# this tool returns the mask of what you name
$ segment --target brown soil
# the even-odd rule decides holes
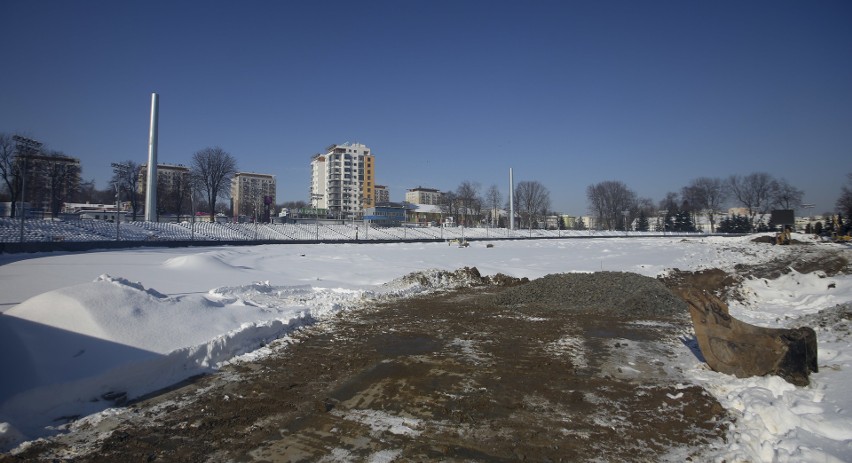
[[[721,406],[700,387],[688,385],[672,365],[679,338],[690,331],[685,313],[638,320],[553,307],[511,306],[482,303],[503,289],[492,287],[461,290],[435,296],[407,299],[347,313],[304,330],[271,346],[274,353],[257,362],[237,364],[174,390],[130,405],[129,412],[56,439],[35,444],[19,455],[0,457],[1,461],[28,461],[70,458],[74,461],[370,461],[655,461],[677,448],[678,458],[688,458],[704,445],[722,439],[727,418]]]

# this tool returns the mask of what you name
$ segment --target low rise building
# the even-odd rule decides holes
[[[398,203],[389,202],[385,203],[379,203],[372,207],[364,209],[364,220],[365,220],[377,225],[392,226],[397,226],[406,221],[408,207],[404,204]]]
[[[405,201],[412,204],[427,205],[440,205],[442,194],[439,190],[418,186],[417,188],[410,189],[406,191]]]

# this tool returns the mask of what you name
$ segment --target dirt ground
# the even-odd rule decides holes
[[[657,459],[672,447],[692,447],[723,437],[725,415],[718,403],[699,387],[685,385],[666,367],[673,348],[659,339],[675,340],[687,329],[683,316],[639,323],[548,308],[487,307],[478,302],[484,292],[499,292],[494,287],[455,291],[447,294],[404,300],[340,316],[300,332],[275,346],[276,353],[258,362],[238,364],[167,393],[130,405],[132,412],[50,443],[38,444],[8,461],[61,458],[72,448],[89,452],[72,461],[281,461],[499,461],[644,461]]]
[[[171,462],[412,461],[689,461],[703,445],[721,442],[730,418],[707,392],[682,380],[676,359],[690,339],[691,327],[685,307],[682,313],[637,318],[561,309],[558,304],[503,305],[490,303],[506,286],[488,286],[378,304],[328,319],[269,345],[272,354],[253,362],[230,365],[220,371],[128,405],[126,411],[52,440],[37,442],[19,454],[0,456],[0,461],[167,461]],[[705,287],[717,293],[730,291],[740,276],[711,270],[697,273],[674,272],[666,284]],[[778,272],[790,266],[788,261],[777,265]]]

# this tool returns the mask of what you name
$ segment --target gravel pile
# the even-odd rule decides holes
[[[424,291],[433,290],[444,290],[483,286],[512,286],[529,282],[528,278],[515,278],[500,273],[490,276],[482,276],[476,267],[464,267],[453,271],[434,269],[429,269],[411,273],[385,284],[388,289],[404,290],[416,287]]]
[[[588,273],[551,274],[522,285],[509,288],[493,296],[493,304],[502,305],[549,307],[555,310],[570,310],[588,313],[603,313],[621,315],[638,318],[689,314],[684,301],[675,295],[661,282],[653,278],[625,272],[600,272]]]
[[[796,319],[793,323],[793,327],[797,327],[808,326],[819,332],[821,336],[828,334],[836,335],[838,340],[849,337],[852,332],[852,302],[847,302],[828,308],[824,309],[817,313],[806,315]]]

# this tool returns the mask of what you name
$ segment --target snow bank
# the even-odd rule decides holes
[[[55,430],[55,426],[73,418],[101,410],[115,403],[172,385],[190,377],[212,371],[239,355],[253,350],[304,324],[352,306],[360,300],[363,292],[309,287],[274,287],[264,281],[245,286],[216,288],[205,294],[169,297],[139,283],[103,275],[94,282],[51,291],[32,298],[7,311],[0,319],[0,348],[4,352],[0,371],[16,373],[5,378],[0,389],[0,437],[8,443],[16,442],[24,436],[37,437]]]

